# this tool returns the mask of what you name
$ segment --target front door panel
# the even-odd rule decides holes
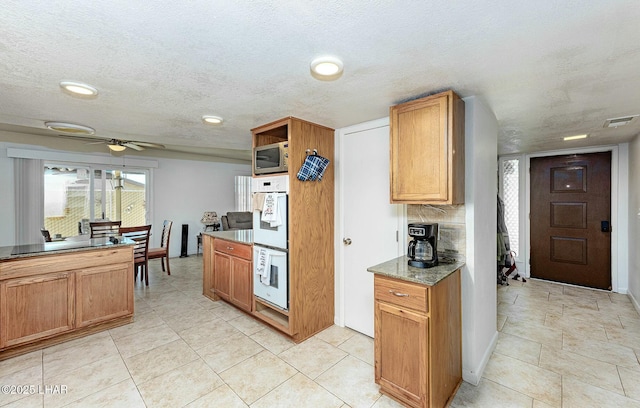
[[[537,158],[531,160],[531,276],[538,278],[607,290],[611,290],[611,238],[609,225],[610,221],[611,185],[611,152]]]

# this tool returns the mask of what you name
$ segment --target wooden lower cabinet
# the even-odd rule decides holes
[[[214,300],[223,299],[250,313],[253,309],[252,252],[252,246],[203,235],[203,253],[205,258],[203,264],[203,294]]]
[[[458,270],[434,286],[427,286],[376,275],[374,281],[375,307],[375,331],[374,338],[375,360],[375,380],[382,392],[411,407],[445,407],[453,397],[462,379],[461,334],[460,271]]]
[[[231,302],[235,304],[244,310],[251,312],[253,303],[253,293],[252,270],[252,262],[244,259],[231,257],[231,291],[230,295]]]
[[[0,263],[0,359],[6,358],[66,340],[127,323],[132,318],[134,311],[133,286],[133,252],[130,246],[21,258]]]
[[[231,256],[220,252],[214,252],[213,261],[214,268],[213,281],[213,288],[216,295],[225,300],[230,301],[231,299],[231,278],[232,274],[231,263]]]
[[[74,274],[66,272],[46,275],[38,275],[21,278],[5,280],[0,283],[0,348],[9,347],[70,331],[74,328],[74,302],[75,298],[74,283]]]
[[[376,374],[376,381],[384,389],[413,406],[425,406],[428,394],[428,383],[427,368],[429,364],[427,348],[428,330],[428,317],[423,314],[381,302],[376,302],[376,320],[375,341],[377,345],[376,361],[379,361],[380,372]]]
[[[133,289],[133,271],[125,264],[113,265],[108,265],[75,271],[76,284],[76,327],[83,327],[120,317],[133,313],[134,308]]]

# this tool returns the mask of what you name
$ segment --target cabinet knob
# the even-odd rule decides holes
[[[349,238],[344,238],[343,241],[344,244],[347,245],[347,246],[352,244],[352,240]]]

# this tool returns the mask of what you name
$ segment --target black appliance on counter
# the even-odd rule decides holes
[[[408,233],[413,239],[409,242],[408,249],[408,265],[420,268],[426,268],[433,267],[438,265],[437,247],[438,227],[438,223],[412,223],[408,225]]]

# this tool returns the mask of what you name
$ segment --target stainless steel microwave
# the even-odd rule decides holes
[[[281,142],[272,144],[255,147],[253,150],[253,156],[254,174],[284,173],[288,171],[288,142]]]

